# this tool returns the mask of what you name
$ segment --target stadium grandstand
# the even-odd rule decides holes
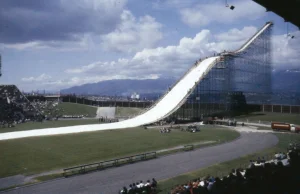
[[[0,107],[0,122],[4,125],[6,124],[10,126],[14,123],[17,123],[24,122],[27,120],[42,120],[43,118],[43,114],[32,104],[29,101],[15,85],[0,85],[0,98],[1,102]]]
[[[252,0],[255,2],[261,5],[266,8],[267,11],[271,11],[284,18],[285,22],[290,22],[297,26],[300,30],[300,19],[299,21],[300,15],[299,9],[300,5],[300,1],[298,0],[280,1],[260,0]]]

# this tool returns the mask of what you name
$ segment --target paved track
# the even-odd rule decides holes
[[[141,180],[145,181],[146,180],[154,177],[158,180],[169,178],[184,173],[209,166],[213,164],[230,160],[237,158],[241,156],[256,152],[265,148],[271,147],[277,144],[278,140],[276,136],[270,133],[241,132],[241,137],[235,141],[211,147],[196,150],[188,152],[184,152],[147,161],[105,170],[97,172],[52,181],[27,187],[24,187],[6,192],[12,194],[20,193],[25,194],[32,194],[36,193],[45,194],[57,194],[61,193],[65,194],[74,193],[86,193],[109,194],[117,193],[122,186]]]

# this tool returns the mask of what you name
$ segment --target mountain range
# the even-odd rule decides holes
[[[92,83],[86,84],[79,86],[75,86],[67,89],[61,90],[61,94],[74,94],[81,95],[79,94],[92,95],[97,95],[120,96],[129,96],[134,93],[138,93],[142,97],[156,97],[164,93],[168,88],[174,84],[178,80],[175,78],[161,78],[157,79],[149,79],[141,80],[127,79],[111,80],[103,81],[96,83]],[[279,91],[291,92],[295,93],[300,93],[300,69],[294,69],[290,70],[272,70],[272,87],[274,92]]]
[[[96,83],[92,83],[86,84],[79,86],[75,86],[67,89],[61,90],[61,94],[74,94],[81,95],[79,94],[92,95],[96,95],[119,96],[129,96],[134,93],[138,93],[141,97],[152,96],[154,97],[160,95],[165,92],[168,88],[176,82],[176,78],[161,78],[159,79],[146,79],[142,80],[126,79],[111,80],[103,81]]]

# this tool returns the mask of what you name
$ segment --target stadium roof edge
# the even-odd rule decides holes
[[[270,0],[252,0],[255,2],[259,4],[267,9],[267,11],[271,11],[282,17],[283,17],[285,22],[290,22],[295,25],[300,29],[300,0],[279,1]]]

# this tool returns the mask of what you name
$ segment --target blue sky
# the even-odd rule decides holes
[[[297,37],[293,40],[286,37],[287,25],[282,18],[271,12],[265,12],[265,8],[250,0],[228,0],[229,4],[235,5],[236,9],[232,10],[224,6],[224,0],[81,0],[48,0],[0,0],[0,52],[2,56],[2,71],[3,75],[0,79],[0,84],[15,84],[24,91],[39,90],[57,90],[87,83],[92,83],[104,80],[129,78],[136,79],[153,79],[172,76],[177,78],[181,75],[198,59],[217,52],[236,49],[269,20],[275,23],[272,40],[274,69],[282,69],[299,68],[300,34],[296,26],[289,24],[289,32]]]

